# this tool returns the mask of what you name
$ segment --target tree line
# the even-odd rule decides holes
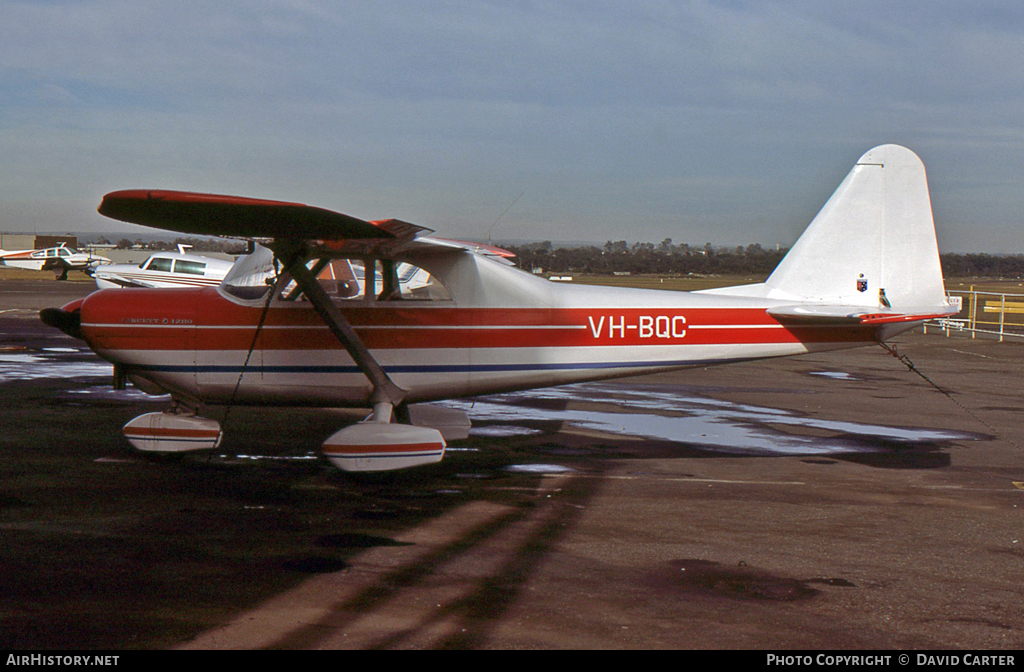
[[[569,273],[602,274],[620,273],[674,275],[698,274],[703,275],[768,274],[784,256],[788,249],[766,249],[757,244],[732,248],[715,248],[709,243],[701,247],[673,243],[671,239],[665,239],[659,244],[638,242],[631,245],[624,241],[607,241],[603,247],[592,246],[558,247],[547,241],[505,247],[517,255],[517,264],[525,270],[559,274]]]
[[[738,275],[767,276],[788,252],[788,248],[767,249],[758,244],[734,247],[694,246],[673,243],[670,238],[658,243],[628,243],[624,241],[607,241],[603,247],[591,246],[559,247],[548,241],[504,246],[517,255],[516,263],[527,272],[538,269],[545,274],[608,274],[615,273],[677,275]],[[1024,278],[1024,255],[960,254],[949,253],[940,255],[944,277],[979,277]]]
[[[1019,279],[1024,277],[1024,255],[997,255],[977,253],[971,254],[944,254],[940,255],[944,277],[958,277],[1011,278]]]
[[[235,239],[221,238],[177,237],[173,241],[165,240],[150,240],[121,238],[115,243],[116,249],[143,249],[157,251],[175,251],[179,243],[193,248],[188,251],[197,254],[204,252],[216,252],[235,255],[240,255],[246,253],[247,243]],[[97,242],[101,244],[111,244],[107,238],[100,238]]]
[[[702,246],[674,243],[670,237],[658,243],[608,241],[602,246],[556,246],[549,241],[504,246],[516,255],[516,264],[528,271],[538,269],[547,274],[609,274],[616,273],[674,275],[730,275],[767,276],[788,252],[788,248],[767,249],[758,244],[732,247],[716,247],[708,243]],[[958,254],[949,253],[940,255],[944,277],[1024,278],[1024,255],[996,255],[984,253]],[[191,253],[218,252],[236,255],[245,254],[246,244],[235,239],[179,237],[172,241],[122,238],[116,242],[119,249],[129,249],[136,245],[151,250],[175,250],[178,243],[192,245]],[[101,243],[110,242],[100,238]]]

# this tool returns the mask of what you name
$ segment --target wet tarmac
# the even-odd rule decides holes
[[[474,430],[435,467],[354,479],[333,469],[319,456],[318,443],[357,413],[231,408],[223,446],[214,453],[169,460],[149,460],[130,450],[119,428],[136,415],[165,407],[167,400],[109,388],[110,368],[76,342],[32,319],[32,310],[66,302],[77,288],[50,281],[26,289],[0,326],[0,646],[17,649],[244,648],[701,648],[1013,649],[1024,643],[1019,577],[1024,566],[1023,346],[913,334],[898,338],[899,349],[950,396],[934,389],[879,347],[449,402],[471,414]]]

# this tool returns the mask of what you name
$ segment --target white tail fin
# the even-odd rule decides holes
[[[911,150],[895,145],[884,145],[866,152],[766,282],[771,294],[786,294],[777,298],[795,298],[837,304],[900,310],[910,307],[945,305],[945,294],[925,170],[921,161]]]
[[[864,154],[779,265],[763,285],[738,288],[736,294],[757,295],[775,299],[837,307],[846,306],[863,310],[905,313],[940,311],[947,306],[925,170],[921,160],[911,151],[898,145],[882,145]]]

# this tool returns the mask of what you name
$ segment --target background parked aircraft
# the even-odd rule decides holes
[[[110,264],[97,269],[93,274],[99,289],[125,287],[152,288],[191,287],[217,286],[233,265],[233,261],[224,260],[186,253],[183,246],[179,246],[179,252],[159,252],[153,254],[140,264]]]
[[[62,245],[61,246],[42,249],[11,251],[0,250],[0,265],[31,270],[54,270],[58,280],[66,280],[69,270],[78,270],[91,274],[100,266],[112,263],[110,259]]]

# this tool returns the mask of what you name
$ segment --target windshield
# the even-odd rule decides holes
[[[264,296],[277,277],[273,253],[269,249],[257,244],[253,253],[239,258],[228,272],[221,284],[222,289],[227,293],[238,298],[248,300],[258,299]]]
[[[172,260],[167,258],[157,257],[152,257],[145,269],[150,271],[171,272]]]

